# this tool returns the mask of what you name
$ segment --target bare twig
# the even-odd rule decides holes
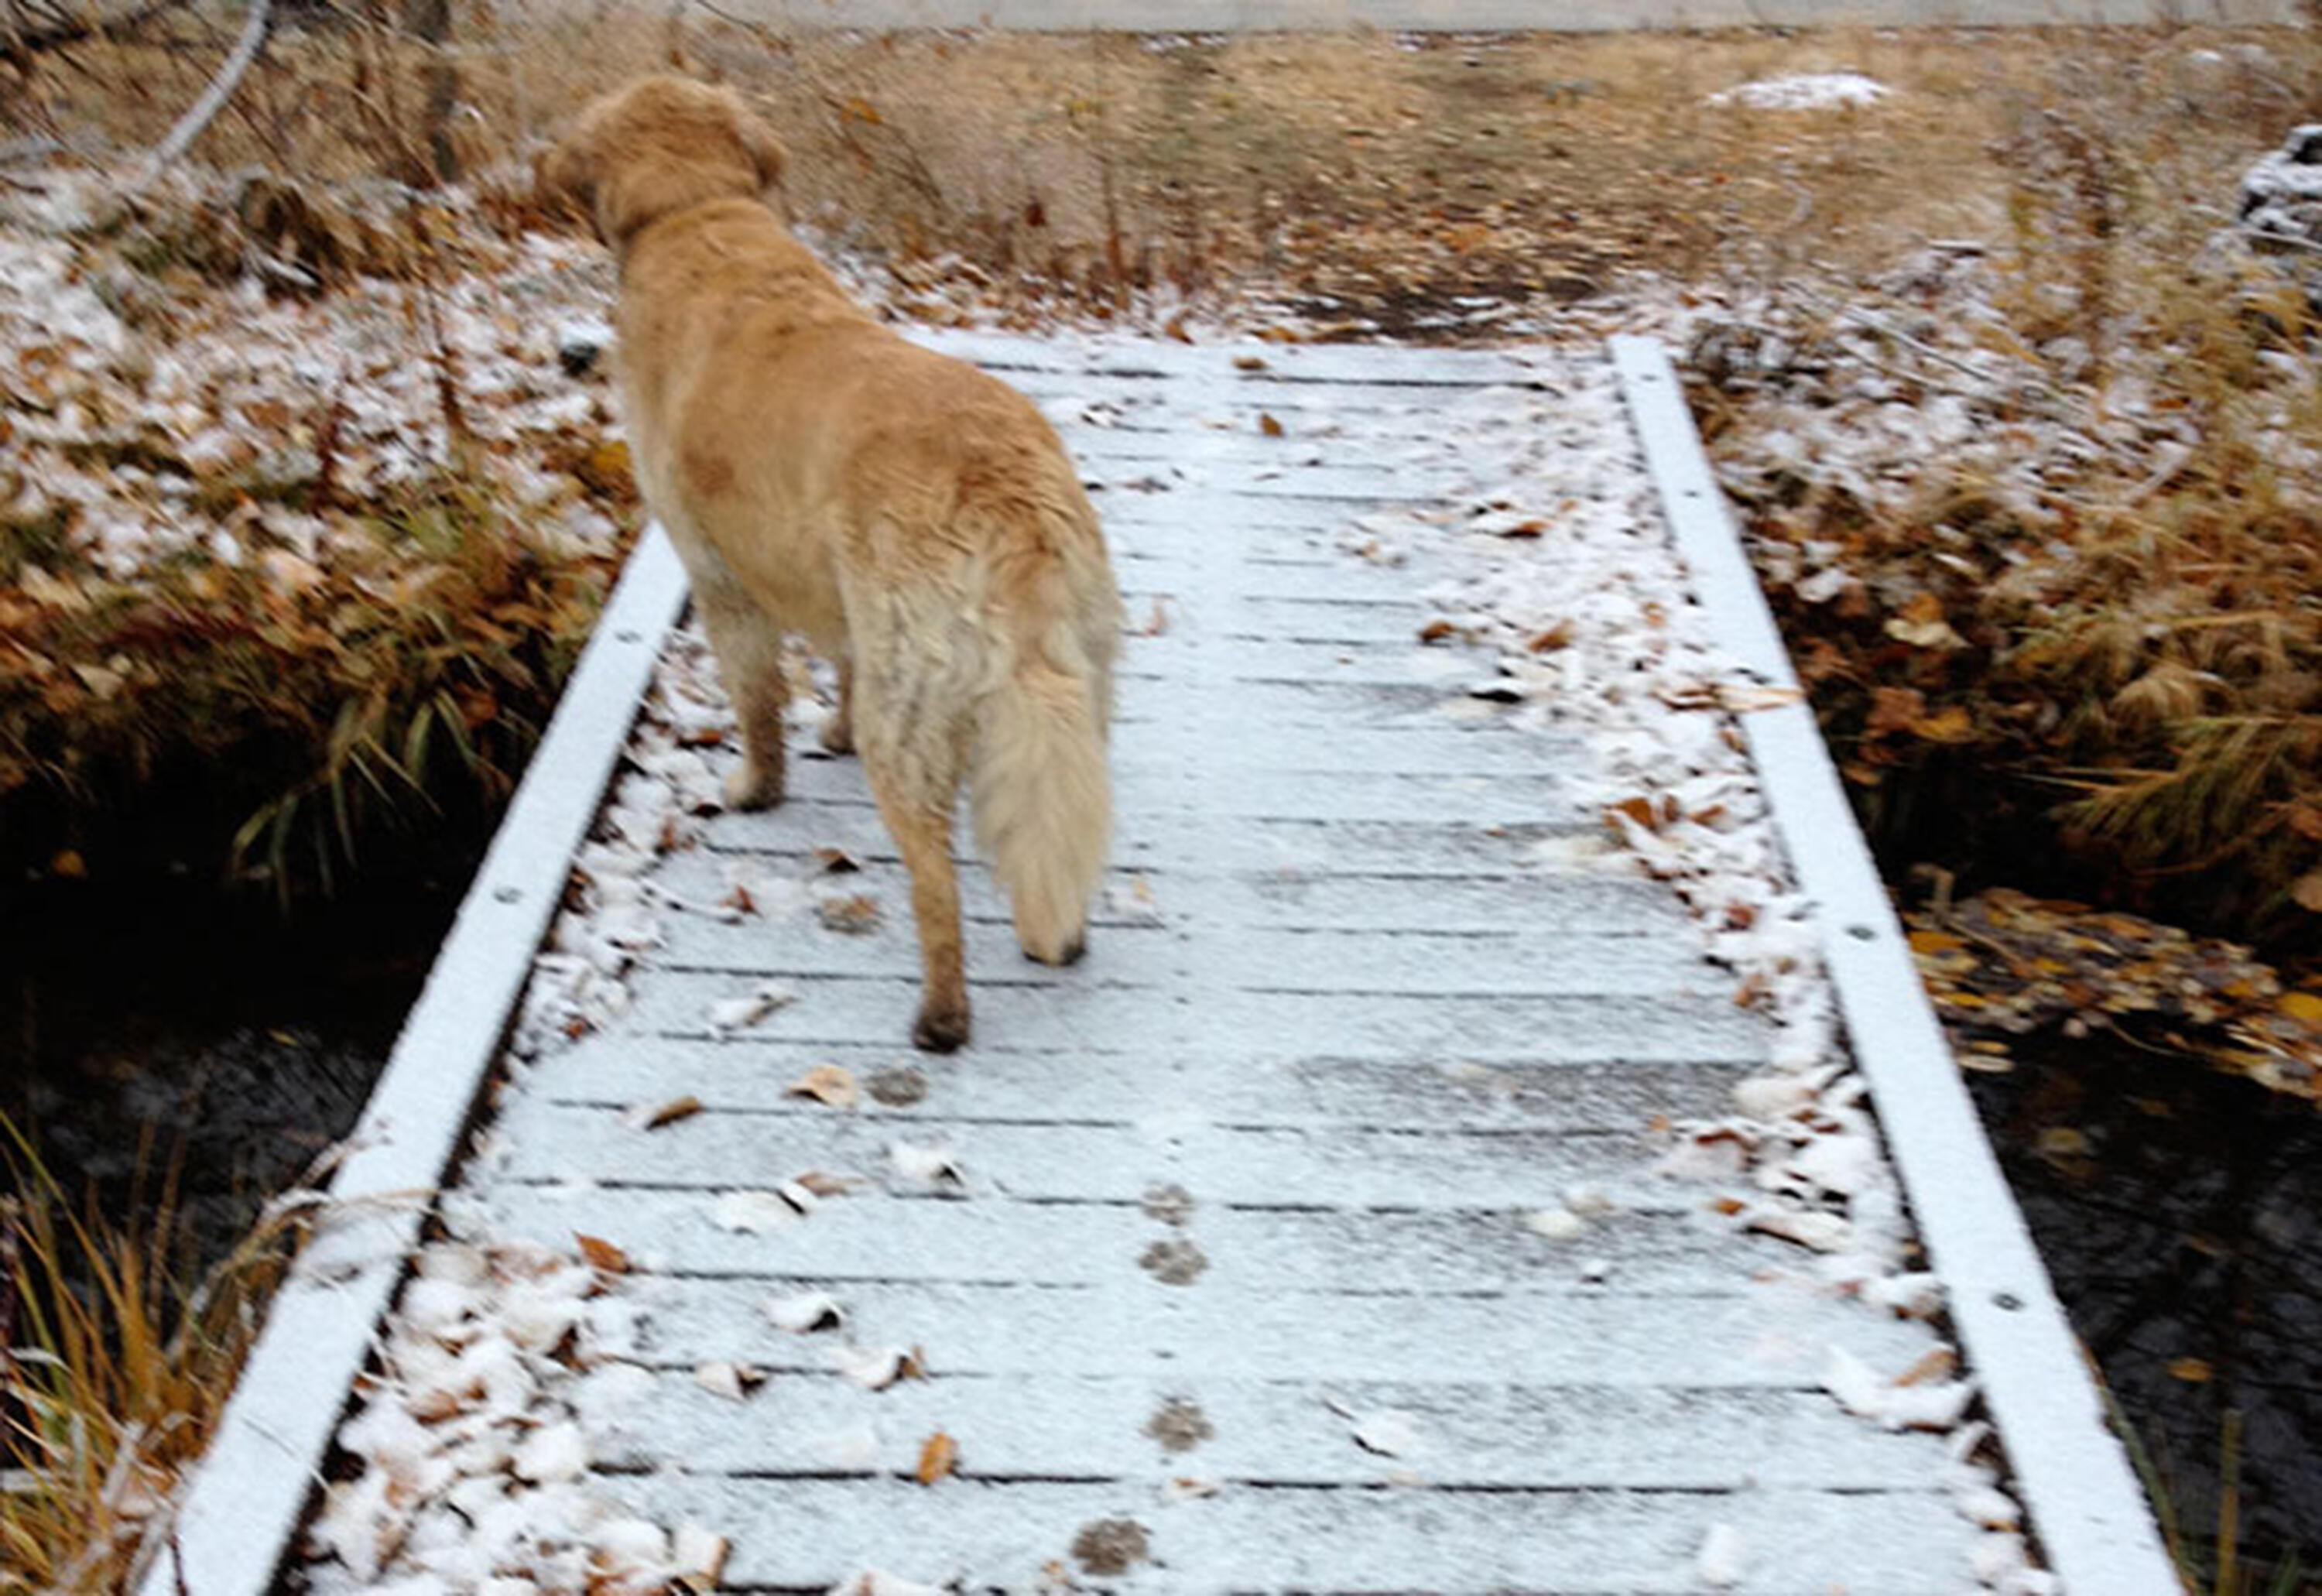
[[[164,169],[180,158],[233,96],[265,42],[271,23],[271,0],[253,0],[242,33],[224,66],[206,89],[146,159],[128,189],[132,197],[148,188]]]

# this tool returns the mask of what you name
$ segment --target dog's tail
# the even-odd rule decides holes
[[[1010,898],[1019,942],[1028,955],[1052,964],[1078,957],[1111,837],[1111,803],[1107,759],[1113,660],[1120,644],[1122,608],[1085,502],[1050,513],[1038,549],[1001,579],[1019,589],[1005,611],[1013,621],[1008,669],[983,700],[970,770],[971,798],[977,836]]]

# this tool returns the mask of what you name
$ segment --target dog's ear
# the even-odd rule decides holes
[[[587,218],[593,229],[597,224],[595,201],[597,161],[588,129],[578,129],[556,144],[535,154],[533,163],[535,201],[547,210]]]
[[[771,126],[763,119],[742,105],[737,97],[735,103],[735,130],[755,169],[761,188],[769,187],[779,182],[786,165],[786,150]]]

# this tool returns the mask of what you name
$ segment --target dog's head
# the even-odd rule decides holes
[[[618,250],[650,222],[667,214],[724,197],[756,197],[780,176],[783,150],[770,126],[748,110],[736,92],[665,75],[643,78],[590,105],[566,137],[535,163],[535,187],[549,203],[575,203],[589,214],[600,238]]]

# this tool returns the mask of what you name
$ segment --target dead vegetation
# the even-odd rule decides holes
[[[703,5],[669,15],[457,10],[434,48],[379,8],[306,13],[284,27],[194,154],[221,172],[67,230],[70,272],[160,330],[200,296],[251,292],[325,306],[361,283],[401,285],[409,358],[431,370],[440,418],[432,461],[450,476],[472,379],[431,306],[495,264],[529,223],[523,158],[572,105],[648,64],[732,79],[763,105],[793,146],[784,203],[899,313],[936,320],[1134,319],[1192,336],[1224,324],[1289,336],[1504,337],[1656,320],[1693,344],[1699,406],[1874,828],[1898,855],[2043,853],[2053,839],[2139,905],[2282,944],[2303,933],[2321,896],[2312,463],[2281,443],[2316,431],[2309,315],[2294,294],[2223,283],[2199,268],[2244,166],[2317,107],[2311,35],[2138,32],[1961,34],[1476,39],[1376,34],[1165,39],[773,33]],[[5,62],[11,132],[116,164],[160,137],[224,55],[232,20],[194,9]],[[1747,111],[1710,97],[1755,76],[1840,67],[1864,71],[1893,91],[1873,105],[1830,113]],[[74,516],[11,484],[13,561],[83,547]],[[355,740],[408,740],[419,707],[453,725],[432,689],[379,720],[354,709]],[[1868,415],[1878,423],[1851,452],[1816,446],[1769,464],[1767,448]],[[267,799],[273,817],[330,788],[331,754]],[[471,178],[458,205],[387,181],[457,168]],[[596,458],[534,435],[511,446],[552,473]],[[311,391],[281,431],[310,448],[333,410]],[[11,404],[54,411],[16,346]],[[535,721],[545,697],[471,691],[463,732],[486,698]],[[94,633],[48,672],[111,670]],[[1935,821],[1963,807],[1980,828],[1946,844]],[[343,516],[380,509],[326,482]],[[50,735],[82,736],[65,705]]]

